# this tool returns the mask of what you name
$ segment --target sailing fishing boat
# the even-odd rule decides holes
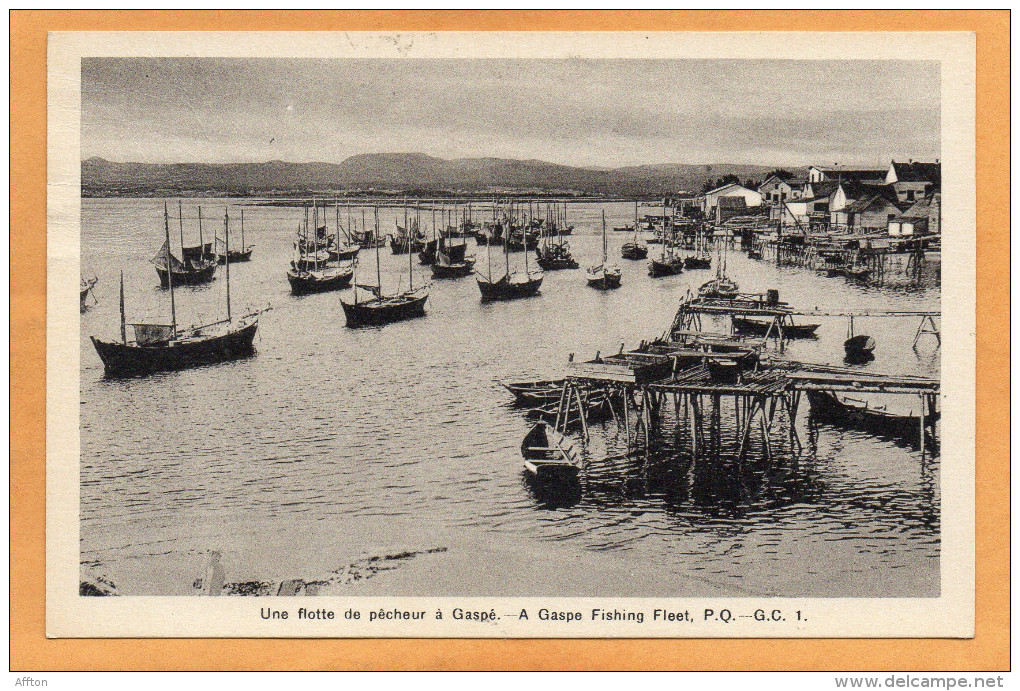
[[[621,255],[623,259],[639,260],[647,258],[648,250],[647,245],[640,244],[638,234],[639,229],[638,212],[638,201],[634,202],[634,213],[633,236],[631,240],[621,246]]]
[[[168,288],[171,283],[193,285],[208,283],[214,279],[217,263],[212,253],[212,243],[205,244],[202,233],[202,223],[201,208],[198,209],[199,235],[199,246],[188,247],[184,246],[182,205],[179,201],[179,223],[182,260],[172,254],[168,233],[163,246],[150,261],[155,267],[160,279],[161,287]]]
[[[404,210],[404,226],[400,226],[400,224],[395,221],[397,232],[390,235],[390,245],[392,254],[396,255],[408,253],[415,253],[419,252],[424,248],[425,242],[425,238],[420,232],[418,222],[415,220],[412,228],[409,220],[407,207],[405,203]]]
[[[299,254],[298,260],[292,261],[292,267],[286,274],[291,287],[292,294],[297,295],[326,292],[345,289],[350,286],[353,278],[356,259],[343,262],[331,261],[329,252],[321,250],[316,243],[310,246],[311,254]],[[305,208],[305,234],[307,238],[308,212]],[[315,219],[315,226],[318,226],[318,215],[316,206]],[[317,231],[314,235],[314,240],[318,240],[321,236]]]
[[[587,274],[587,281],[589,286],[600,290],[608,290],[621,287],[622,273],[620,267],[613,265],[608,265],[606,222],[604,209],[602,215],[602,262],[598,265],[589,268]]]
[[[716,261],[716,277],[699,287],[699,295],[706,298],[733,299],[739,294],[739,286],[726,276],[727,264],[724,239],[719,240],[719,255]]]
[[[439,235],[435,262],[432,265],[432,275],[436,278],[458,278],[471,275],[474,271],[475,257],[466,255],[467,245],[466,235],[457,231],[458,227],[448,226],[447,236]],[[460,243],[452,243],[449,228],[454,228],[453,232],[462,238]],[[463,230],[463,224],[459,228]]]
[[[250,313],[238,319],[232,317],[230,295],[230,259],[225,263],[226,277],[226,319],[209,324],[180,328],[177,322],[174,286],[177,272],[169,273],[169,287],[171,302],[171,324],[126,323],[123,272],[120,284],[120,341],[105,341],[92,336],[91,340],[103,364],[107,376],[118,376],[180,369],[241,358],[253,353],[253,342],[258,326],[258,312]],[[226,248],[229,252],[229,217],[226,211],[224,218]],[[169,216],[165,205],[164,222],[167,247],[169,245]],[[132,328],[134,339],[128,341],[127,326]]]
[[[694,254],[689,255],[684,258],[684,263],[685,269],[710,269],[712,264],[712,258],[706,247],[706,236],[704,224],[696,229],[695,250]]]
[[[376,256],[377,282],[375,286],[358,284],[355,280],[354,289],[354,303],[342,302],[348,327],[357,327],[373,325],[381,325],[412,318],[425,316],[425,304],[429,296],[430,283],[415,289],[413,285],[413,255],[408,251],[409,281],[409,290],[387,297],[382,291],[379,244],[375,242]],[[359,299],[359,288],[370,293],[372,297],[364,301]],[[375,210],[375,233],[379,234],[378,206]]]
[[[342,228],[340,221],[340,206],[338,200],[335,200],[335,223],[336,231],[327,247],[330,260],[342,262],[355,260],[361,248],[359,244],[354,241],[349,228]],[[324,201],[323,212],[325,218],[326,206]]]
[[[579,266],[576,260],[571,255],[569,243],[564,240],[562,231],[565,225],[559,219],[559,208],[557,203],[556,214],[557,218],[552,218],[553,211],[547,208],[546,231],[542,237],[542,242],[536,250],[537,262],[543,270],[577,269]]]
[[[675,253],[675,233],[670,230],[667,236],[667,218],[664,204],[662,231],[662,250],[660,256],[649,261],[649,277],[660,277],[677,275],[683,272],[684,266],[684,259]]]
[[[508,300],[530,297],[538,293],[545,275],[541,271],[533,272],[528,268],[528,251],[526,243],[524,249],[524,259],[525,269],[523,273],[511,271],[509,259],[509,237],[507,242],[502,246],[506,264],[505,274],[497,280],[493,280],[491,262],[491,242],[487,249],[487,276],[483,276],[476,271],[476,277],[483,301]],[[512,228],[512,221],[508,227]]]
[[[240,212],[241,242],[240,249],[229,251],[229,255],[224,245],[224,241],[217,236],[214,237],[216,248],[216,259],[219,264],[225,264],[228,259],[231,263],[244,262],[250,261],[254,246],[247,246],[245,242],[244,219],[244,209],[242,208]]]

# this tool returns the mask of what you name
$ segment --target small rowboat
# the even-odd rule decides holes
[[[745,318],[734,318],[733,323],[735,332],[742,335],[766,336],[772,326],[772,335],[779,336],[771,320],[761,320]],[[815,331],[819,328],[820,324],[783,324],[782,329],[782,335],[784,339],[815,338]]]
[[[533,426],[523,440],[521,448],[525,469],[537,479],[550,480],[571,480],[576,478],[580,469],[573,443],[542,421]]]
[[[543,381],[501,384],[514,395],[518,404],[542,404],[559,399],[562,393],[564,379]]]
[[[821,421],[838,426],[858,429],[905,440],[917,444],[920,440],[921,409],[905,401],[899,401],[900,394],[872,394],[866,401],[848,394],[825,391],[807,390],[807,394],[811,407],[811,415]],[[925,410],[926,422],[936,422],[940,417],[939,410]]]

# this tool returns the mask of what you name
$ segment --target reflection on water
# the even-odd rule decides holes
[[[583,359],[663,333],[682,295],[712,277],[710,270],[651,280],[644,262],[622,261],[623,287],[608,293],[586,289],[583,271],[548,272],[539,298],[483,305],[473,278],[434,283],[425,318],[378,328],[347,330],[339,302],[348,292],[291,297],[285,275],[299,209],[245,207],[245,236],[256,247],[252,262],[231,267],[233,306],[274,307],[262,318],[252,358],[187,371],[108,381],[87,337],[118,335],[118,272],[124,271],[129,322],[166,319],[169,300],[148,260],[162,244],[161,200],[83,200],[82,270],[98,275],[97,305],[81,316],[81,542],[84,561],[101,561],[125,550],[151,554],[170,538],[202,551],[219,524],[251,526],[306,521],[372,520],[379,530],[425,518],[449,535],[480,535],[489,544],[554,543],[563,550],[627,559],[629,582],[652,584],[680,567],[734,590],[793,595],[886,594],[884,581],[865,574],[900,574],[896,594],[937,595],[937,580],[913,574],[937,572],[939,553],[939,462],[897,441],[809,422],[805,410],[796,421],[805,452],[794,458],[783,447],[768,461],[757,444],[743,462],[727,451],[694,459],[689,452],[689,428],[669,412],[650,454],[627,455],[623,436],[611,421],[594,426],[578,483],[553,487],[536,484],[521,474],[520,441],[530,425],[498,382],[561,376],[570,352]],[[920,279],[873,286],[753,260],[731,251],[728,272],[749,293],[777,287],[782,299],[804,309],[939,309],[937,263]],[[855,365],[863,370],[939,376],[939,352],[926,340],[911,348],[916,324],[909,320],[857,319],[854,327],[877,340],[874,361]],[[791,342],[787,357],[843,365],[846,323],[838,318],[819,318],[818,340]],[[601,255],[601,204],[572,205],[572,251],[583,267]],[[180,323],[189,324],[223,316],[223,278],[209,285],[182,288],[176,297]],[[380,270],[387,291],[406,281],[407,260],[381,251]],[[633,216],[632,205],[607,203],[607,223],[621,225]],[[375,253],[363,251],[358,273],[376,274]],[[218,213],[223,200],[203,200],[203,213]],[[720,432],[725,440],[737,434],[724,414]],[[384,230],[391,230],[398,211],[383,211]],[[629,237],[609,237],[612,257]],[[789,435],[781,420],[774,432],[777,441]],[[472,249],[484,271],[486,248]]]

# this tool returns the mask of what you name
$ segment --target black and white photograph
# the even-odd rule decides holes
[[[542,636],[967,635],[973,617],[938,618],[939,602],[972,603],[972,544],[965,534],[974,498],[952,494],[972,486],[973,300],[973,147],[960,139],[974,106],[956,108],[972,42],[922,35],[895,41],[775,39],[672,44],[669,38],[550,35],[535,52],[500,33],[495,49],[472,51],[482,38],[345,34],[289,53],[283,37],[246,48],[242,37],[177,40],[155,33],[152,46],[51,42],[71,71],[70,100],[69,139],[53,163],[65,201],[50,203],[51,248],[67,336],[50,350],[65,366],[50,382],[67,397],[49,416],[66,434],[50,495],[55,597],[89,620],[70,624],[48,608],[54,635]],[[76,267],[81,291],[76,313],[68,293]],[[207,623],[166,613],[207,613]]]

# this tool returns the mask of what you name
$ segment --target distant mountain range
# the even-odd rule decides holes
[[[417,153],[367,154],[353,156],[338,164],[320,162],[298,163],[283,162],[212,164],[186,163],[168,164],[120,163],[94,157],[81,162],[82,196],[148,196],[186,192],[201,195],[260,195],[350,191],[403,193],[485,194],[506,192],[655,197],[682,192],[700,192],[705,181],[714,181],[728,174],[759,181],[774,167],[732,164],[695,165],[665,164],[606,169],[573,167],[540,161],[491,158],[469,158],[448,160]]]

